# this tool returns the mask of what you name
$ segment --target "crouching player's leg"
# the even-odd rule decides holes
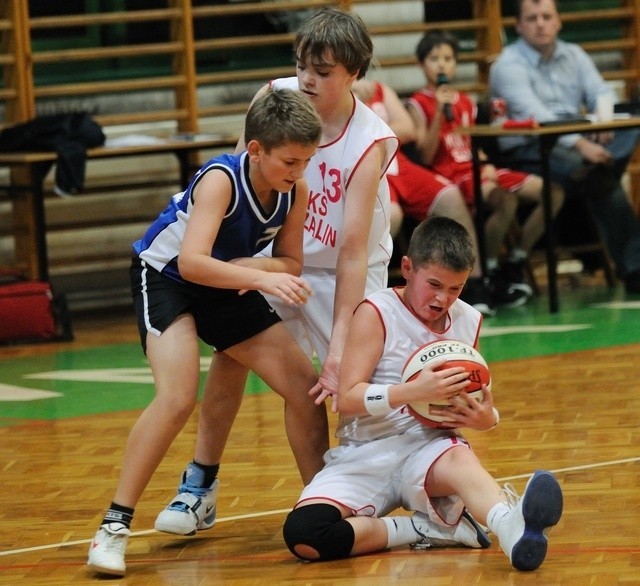
[[[288,516],[282,529],[285,542],[292,553],[301,559],[309,561],[326,561],[355,556],[404,545],[415,547],[467,546],[474,548],[487,548],[491,542],[480,526],[465,512],[458,525],[451,527],[446,527],[435,524],[424,514],[416,513],[412,516],[376,517],[345,515],[345,509],[330,502],[318,501],[296,507]]]

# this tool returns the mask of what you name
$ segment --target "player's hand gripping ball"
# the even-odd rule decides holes
[[[435,370],[439,370],[459,366],[464,367],[469,373],[469,384],[465,390],[468,394],[479,402],[483,400],[482,384],[486,384],[489,389],[491,388],[491,378],[487,363],[478,351],[465,343],[453,340],[431,342],[421,347],[407,360],[402,373],[402,382],[408,382],[418,376],[422,369],[437,360],[446,359],[446,363]],[[440,409],[444,406],[451,406],[447,403],[415,402],[407,406],[410,414],[424,424],[433,428],[441,427],[439,424],[446,419],[442,415],[432,412],[432,405],[437,405]]]

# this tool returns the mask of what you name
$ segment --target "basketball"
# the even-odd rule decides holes
[[[422,346],[415,351],[406,362],[402,374],[402,383],[407,382],[414,379],[422,370],[426,366],[440,359],[446,359],[446,363],[437,370],[459,366],[463,367],[470,373],[469,384],[465,390],[470,396],[481,402],[483,398],[482,385],[486,384],[490,390],[491,384],[491,378],[487,363],[478,351],[465,343],[453,340],[446,340],[433,342]],[[442,416],[431,412],[430,403],[424,402],[416,402],[407,406],[409,413],[425,425],[435,428],[442,427],[438,425],[444,420]],[[447,403],[439,404],[435,403],[432,405],[450,405]]]

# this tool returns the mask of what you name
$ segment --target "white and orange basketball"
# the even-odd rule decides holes
[[[459,366],[463,367],[470,373],[469,384],[464,391],[481,403],[483,399],[482,387],[485,383],[490,390],[491,384],[491,378],[487,363],[479,352],[472,347],[462,342],[454,340],[432,342],[417,349],[407,361],[403,369],[402,382],[407,382],[417,377],[424,367],[440,359],[446,359],[446,363],[437,370]],[[444,419],[440,414],[432,413],[431,404],[441,407],[450,403],[443,404],[423,402],[415,402],[407,406],[411,415],[429,427],[438,428]]]

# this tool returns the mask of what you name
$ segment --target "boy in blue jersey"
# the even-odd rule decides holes
[[[154,376],[156,395],[132,428],[125,449],[122,470],[114,498],[89,549],[88,565],[99,574],[125,575],[124,555],[135,507],[156,468],[196,407],[200,375],[199,339],[216,348],[212,361],[217,374],[230,379],[249,368],[286,400],[285,426],[302,478],[306,483],[322,465],[322,456],[329,444],[325,407],[316,406],[306,392],[318,382],[317,371],[260,292],[268,293],[293,306],[303,305],[312,292],[306,281],[299,277],[302,265],[302,236],[309,191],[302,175],[321,138],[321,122],[313,106],[298,91],[269,91],[252,105],[247,115],[244,135],[246,150],[236,155],[223,155],[206,162],[183,193],[177,194],[133,248],[131,283],[142,344]],[[212,480],[214,500],[185,492],[189,501],[181,504],[193,511],[201,528],[213,525],[217,484]],[[193,467],[189,473],[203,476],[197,480],[215,479],[217,471],[209,467]],[[273,246],[273,257],[253,257],[271,242]],[[185,475],[183,484],[195,481]]]
[[[364,76],[373,54],[373,43],[362,19],[354,14],[334,8],[325,8],[314,13],[297,31],[294,46],[297,76],[273,80],[258,91],[254,100],[273,88],[292,88],[310,101],[322,119],[322,139],[304,174],[310,192],[303,241],[303,277],[313,286],[314,296],[303,306],[287,306],[271,295],[268,299],[308,356],[315,355],[321,364],[320,376],[312,390],[319,405],[337,386],[339,365],[351,316],[365,294],[385,287],[392,243],[389,231],[389,194],[385,173],[398,147],[398,138],[381,118],[353,96],[351,86],[356,79]],[[241,404],[246,374],[234,369],[234,379],[210,376],[205,386],[199,418],[194,460],[217,470],[235,417]],[[198,483],[196,474],[193,482],[179,486],[177,495],[157,517],[155,529],[184,536],[211,526],[212,522],[203,527],[184,500],[191,500],[185,493],[191,489],[208,501],[216,502],[208,483]],[[195,463],[189,462],[185,474],[190,477]],[[303,475],[305,485],[312,479]],[[245,148],[241,140],[237,149]]]

